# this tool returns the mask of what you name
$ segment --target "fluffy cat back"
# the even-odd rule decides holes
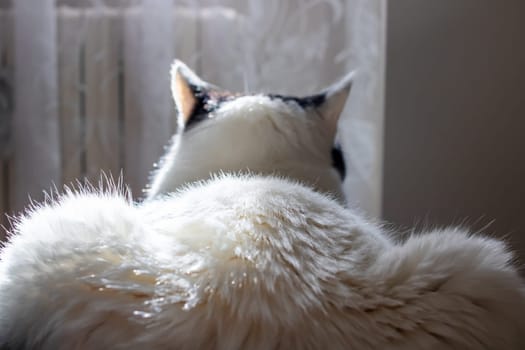
[[[511,264],[511,256],[501,242],[449,230],[411,237],[404,243],[391,241],[381,229],[344,208],[329,198],[288,180],[273,178],[224,176],[206,182],[192,185],[180,192],[137,206],[123,199],[92,195],[69,196],[21,221],[12,242],[4,248],[0,286],[0,339],[10,339],[13,345],[45,349],[94,348],[267,349],[344,349],[348,348],[431,349],[455,348],[462,349],[520,349],[524,346],[521,334],[525,329],[521,316],[523,309],[523,284]],[[72,221],[69,212],[83,209]]]

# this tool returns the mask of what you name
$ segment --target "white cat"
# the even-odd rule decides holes
[[[344,174],[344,163],[333,143],[337,122],[350,88],[351,77],[315,96],[302,99],[275,95],[235,96],[205,83],[180,62],[173,64],[172,88],[179,119],[179,130],[150,187],[147,201],[135,203],[117,190],[102,193],[90,190],[67,194],[22,216],[0,258],[0,342],[12,349],[414,349],[525,349],[525,286],[512,264],[512,256],[502,242],[472,235],[459,229],[436,231],[397,241],[380,227],[342,205],[341,178]]]

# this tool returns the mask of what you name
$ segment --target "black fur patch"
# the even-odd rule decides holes
[[[340,176],[342,180],[344,180],[346,175],[346,167],[343,153],[340,146],[338,145],[334,145],[331,151],[332,162],[332,166],[336,169]]]
[[[185,127],[185,131],[192,127],[196,125],[200,122],[210,118],[210,113],[219,108],[222,103],[234,99],[237,95],[226,93],[218,93],[213,91],[209,91],[198,86],[190,85],[191,90],[193,91],[196,102],[191,114],[187,121]]]
[[[193,127],[199,123],[209,118],[211,113],[220,107],[222,103],[232,100],[241,95],[224,92],[218,92],[206,90],[199,86],[193,85],[189,85],[194,94],[196,101],[195,106],[185,126],[185,131]],[[279,99],[285,102],[293,101],[303,108],[314,107],[318,107],[324,103],[326,98],[325,94],[320,94],[299,98],[301,97],[288,96],[276,94],[266,94],[271,99]]]
[[[268,94],[268,97],[272,99],[280,99],[285,102],[293,101],[303,108],[314,107],[318,107],[324,103],[326,98],[325,94],[319,94],[306,97],[302,97],[287,96],[276,94]]]

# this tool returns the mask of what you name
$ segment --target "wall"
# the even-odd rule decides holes
[[[384,189],[383,213],[386,220],[401,227],[466,223],[478,230],[488,225],[485,232],[508,237],[525,259],[525,38],[525,1],[443,0],[439,1],[397,0],[388,3],[386,90]]]

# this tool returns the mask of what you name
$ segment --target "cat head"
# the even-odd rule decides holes
[[[337,83],[312,96],[298,97],[270,94],[248,94],[232,93],[202,80],[182,62],[175,60],[171,70],[171,88],[177,114],[178,129],[171,148],[161,161],[159,169],[153,174],[153,180],[148,190],[148,198],[173,191],[188,183],[209,178],[219,172],[245,172],[286,177],[305,183],[320,191],[330,193],[339,198],[343,198],[341,185],[345,175],[344,158],[340,149],[334,142],[338,121],[351,87],[353,74],[349,74]]]

